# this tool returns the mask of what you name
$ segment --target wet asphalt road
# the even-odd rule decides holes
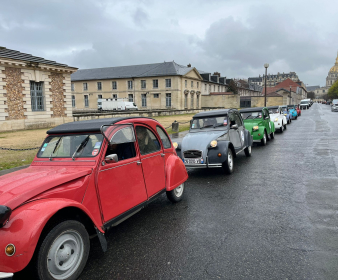
[[[176,204],[170,203],[164,195],[146,208],[107,233],[109,250],[103,255],[97,238],[92,239],[89,259],[80,279],[317,279],[338,279],[338,113],[331,112],[328,105],[314,104],[310,109],[302,112],[302,116],[291,123],[283,133],[278,133],[264,148],[258,145],[252,148],[252,158],[246,158],[243,152],[235,160],[235,172],[230,176],[223,175],[221,169],[203,170],[190,170],[183,201]]]

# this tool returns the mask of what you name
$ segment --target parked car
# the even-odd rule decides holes
[[[332,100],[331,111],[333,112],[334,111],[338,111],[338,99],[334,99]]]
[[[310,105],[310,99],[303,99],[305,100],[301,100],[300,105],[300,109],[302,110],[309,109]]]
[[[286,117],[282,112],[279,106],[271,106],[266,108],[269,110],[270,120],[274,122],[275,130],[277,131],[278,129],[281,133],[282,132],[287,128],[287,121]]]
[[[240,112],[243,118],[245,126],[250,132],[253,137],[253,142],[261,142],[262,145],[266,145],[267,141],[274,138],[275,130],[274,122],[270,120],[270,117],[268,109],[264,107],[256,107],[258,108],[253,108],[241,109]]]
[[[287,124],[291,124],[292,120],[292,116],[290,112],[287,109],[287,105],[282,105],[284,106],[279,106],[281,111],[285,116],[287,120]]]
[[[296,119],[298,118],[298,114],[296,109],[296,105],[287,105],[287,109],[291,115],[292,119]]]
[[[181,157],[186,167],[193,168],[223,168],[226,174],[232,174],[234,167],[234,159],[236,155],[243,151],[247,157],[251,156],[252,137],[249,131],[245,127],[240,113],[235,109],[225,109],[203,112],[194,115],[191,124],[189,132],[183,139],[181,143],[175,143],[177,152]]]
[[[299,104],[294,106],[296,107],[295,108],[297,112],[298,116],[301,116],[301,112]]]
[[[89,237],[98,234],[103,251],[107,250],[107,242],[104,235],[109,228],[117,225],[138,211],[165,192],[170,201],[177,202],[181,200],[184,192],[184,183],[188,177],[184,164],[177,155],[169,137],[161,124],[151,118],[116,118],[92,120],[62,124],[48,131],[48,135],[41,146],[30,167],[1,177],[0,184],[0,271],[10,276],[26,267],[31,260],[37,279],[77,279],[84,267],[88,258],[90,244]]]

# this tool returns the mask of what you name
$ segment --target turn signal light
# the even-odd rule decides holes
[[[13,256],[15,253],[15,246],[12,244],[8,244],[6,247],[5,252],[7,256]]]
[[[218,157],[221,157],[223,155],[220,153],[218,153]]]

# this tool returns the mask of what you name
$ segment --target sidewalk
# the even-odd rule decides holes
[[[169,135],[171,139],[173,142],[182,141],[183,137],[190,131],[187,131],[189,130],[181,132],[172,134]],[[14,172],[28,167],[30,165],[25,165],[23,166],[17,167],[0,171],[0,176]]]

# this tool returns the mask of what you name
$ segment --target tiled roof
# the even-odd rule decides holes
[[[44,59],[44,58],[33,56],[30,54],[23,53],[15,50],[8,49],[4,47],[0,47],[0,58],[5,58],[18,60],[36,63],[40,63],[44,64],[57,66],[62,67],[69,67],[74,68],[76,67],[72,67],[65,64],[58,63],[54,61]]]
[[[298,87],[302,87],[300,85],[290,79],[287,79],[282,82],[278,83],[275,87],[276,88],[281,88],[288,89],[289,91],[291,85],[291,91],[296,91]]]
[[[167,76],[171,76],[184,75],[191,71],[194,67],[188,67],[180,65],[174,62],[162,62],[164,63],[159,63],[136,65],[127,66],[111,67],[101,68],[87,69],[83,69],[79,70],[71,75],[71,81],[98,80],[120,78],[145,77]]]

